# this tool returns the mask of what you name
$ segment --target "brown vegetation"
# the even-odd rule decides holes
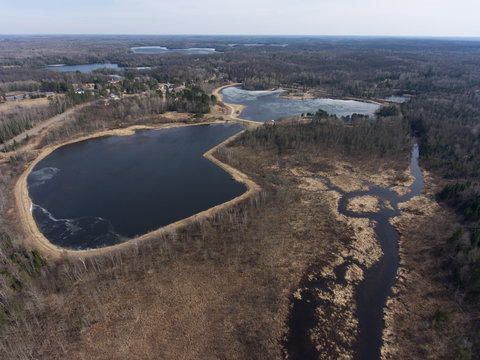
[[[385,345],[382,351],[382,359],[410,359],[414,358],[431,359],[472,359],[478,357],[474,350],[478,343],[477,320],[480,315],[477,304],[466,300],[464,291],[452,287],[450,269],[445,264],[445,260],[442,255],[443,249],[446,244],[446,237],[454,231],[455,220],[450,213],[425,196],[414,198],[402,206],[402,215],[394,220],[395,226],[401,235],[399,248],[401,263],[398,272],[398,282],[394,289],[395,296],[389,300],[385,311],[386,327],[384,334]]]
[[[261,174],[255,171],[251,175],[257,180],[265,176],[275,180],[275,185],[268,185],[265,191],[236,205],[213,214],[208,221],[193,222],[174,232],[152,237],[148,241],[134,242],[120,251],[84,259],[66,258],[50,263],[39,282],[34,283],[23,305],[34,310],[20,314],[22,321],[10,323],[5,330],[3,346],[13,358],[28,350],[29,356],[47,358],[63,357],[88,358],[118,357],[139,358],[158,356],[169,358],[279,358],[281,354],[281,341],[287,330],[285,323],[288,311],[289,296],[308,265],[316,258],[328,258],[335,244],[331,239],[337,237],[343,227],[332,216],[320,197],[309,203],[303,202],[294,182],[273,167],[275,158],[266,153],[260,154],[246,151],[241,155],[244,161],[254,167],[259,163],[265,163],[271,170]]]
[[[346,269],[346,285],[339,285],[332,269],[350,255],[369,267],[380,254],[368,221],[343,219],[335,213],[337,193],[325,191],[324,184],[316,179],[299,179],[299,175],[328,175],[334,185],[348,191],[362,188],[364,180],[376,184],[396,184],[398,192],[405,193],[407,133],[411,130],[419,136],[422,164],[442,176],[476,181],[479,173],[478,135],[479,59],[478,42],[432,40],[290,39],[286,48],[228,48],[231,39],[83,37],[74,42],[68,37],[40,40],[8,37],[0,39],[0,97],[11,91],[38,91],[43,84],[97,83],[99,95],[122,90],[143,95],[88,107],[78,118],[50,129],[21,149],[0,158],[0,351],[8,358],[280,358],[287,330],[288,306],[307,282],[323,279],[329,291],[317,294],[324,304],[317,312],[315,328],[308,340],[328,358],[349,357],[356,324],[353,318],[352,288],[363,276],[355,265]],[[246,89],[285,87],[333,97],[363,97],[375,102],[393,94],[413,94],[407,104],[386,108],[402,115],[381,113],[381,120],[369,127],[341,126],[328,121],[307,123],[298,132],[292,127],[264,129],[240,136],[240,141],[215,150],[215,157],[248,175],[265,190],[232,206],[180,225],[170,232],[157,233],[143,242],[133,242],[115,251],[81,258],[65,256],[45,264],[41,254],[24,247],[25,233],[18,222],[13,196],[14,183],[43,146],[54,145],[95,132],[145,124],[156,125],[173,121],[164,104],[168,96],[157,92],[158,83],[191,84],[193,78],[205,91],[229,81],[241,81]],[[462,236],[458,253],[446,248],[446,240],[457,228],[453,214],[424,195],[411,200],[395,223],[401,233],[399,282],[386,312],[384,358],[451,358],[468,359],[478,357],[478,294],[468,295],[451,276],[452,253],[459,264],[478,264],[478,251]],[[93,74],[61,73],[40,69],[48,63],[80,63],[113,61],[125,66],[153,66],[144,70],[123,70],[126,82],[112,86],[106,71]],[[198,105],[187,98],[175,104],[176,92],[170,92],[169,103],[190,114],[174,121],[188,124],[213,120],[206,112],[209,106],[216,115],[229,120],[243,109],[213,104],[202,96]],[[224,52],[212,55],[186,56],[175,54],[164,56],[131,54],[128,46],[154,44],[162,41],[168,46],[215,46]],[[8,137],[52,115],[39,108],[34,118],[30,112],[17,111],[20,121],[12,121],[9,109]],[[433,176],[427,179],[427,196],[434,197],[443,181]],[[55,113],[63,111],[66,104],[56,102]],[[278,169],[279,154],[283,171]]]

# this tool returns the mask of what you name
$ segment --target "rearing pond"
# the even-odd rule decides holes
[[[230,200],[242,194],[246,189],[244,185],[234,181],[230,175],[203,156],[205,152],[241,130],[242,126],[238,124],[214,124],[205,126],[196,126],[157,130],[142,130],[131,136],[114,136],[92,139],[60,147],[36,165],[27,179],[29,194],[33,202],[32,213],[42,233],[53,243],[64,248],[83,249],[109,246],[148,232]]]

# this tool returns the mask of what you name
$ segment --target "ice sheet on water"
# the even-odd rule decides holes
[[[280,89],[271,91],[267,90],[263,90],[253,91],[244,90],[238,87],[230,87],[223,89],[222,94],[228,97],[230,101],[234,103],[236,102],[241,103],[247,101],[255,101],[259,98],[264,96],[268,96],[274,94],[279,94],[285,91]]]
[[[29,175],[28,187],[33,187],[38,186],[43,184],[47,181],[52,179],[60,170],[60,169],[53,167],[46,167],[38,170],[32,171]]]
[[[32,204],[32,213],[36,221],[38,226],[44,235],[55,244],[64,248],[77,249],[87,249],[108,246],[128,240],[128,238],[116,233],[114,228],[110,221],[101,217],[88,216],[71,219],[62,219],[56,218],[46,209],[36,204]]]

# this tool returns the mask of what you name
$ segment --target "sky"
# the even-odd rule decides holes
[[[158,0],[0,0],[0,34],[176,34],[269,35],[345,35],[368,36],[425,36],[456,37],[480,37],[480,0],[474,0],[331,0]]]

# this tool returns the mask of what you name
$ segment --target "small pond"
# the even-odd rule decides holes
[[[78,71],[84,73],[90,73],[95,70],[104,68],[117,70],[121,70],[123,69],[116,64],[108,63],[95,63],[91,64],[71,65],[58,64],[56,65],[50,65],[46,67],[46,69],[59,71],[64,72],[74,72]]]
[[[396,95],[393,95],[388,97],[385,99],[392,102],[401,103],[406,102],[410,99],[408,97]]]
[[[180,53],[189,55],[192,54],[206,54],[217,53],[216,49],[212,48],[197,48],[175,49],[171,49],[166,47],[160,46],[142,46],[140,47],[132,47],[131,49],[134,53],[139,54],[153,54],[176,53]]]

